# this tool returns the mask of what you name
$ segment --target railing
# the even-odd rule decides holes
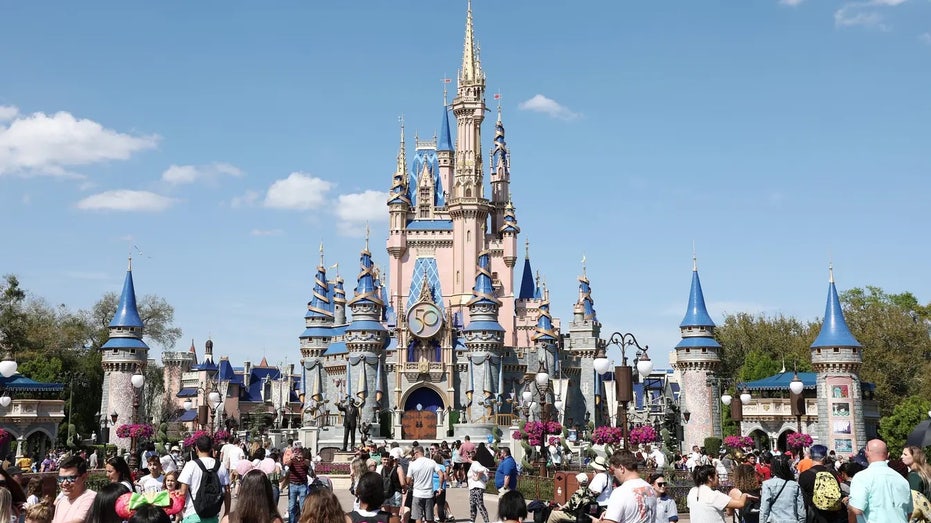
[[[743,406],[743,417],[778,417],[790,419],[794,419],[791,408],[790,400],[787,398],[759,398],[749,404]],[[805,402],[806,412],[806,416],[818,416],[818,410],[817,399],[813,398],[806,398]]]
[[[2,417],[9,418],[54,418],[63,419],[65,416],[63,400],[46,400],[24,399],[15,399]]]

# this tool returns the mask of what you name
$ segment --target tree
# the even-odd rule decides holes
[[[864,289],[854,288],[842,293],[840,297],[844,307],[844,313],[851,331],[861,344],[863,363],[860,374],[861,379],[876,385],[876,395],[882,417],[891,414],[896,404],[913,395],[918,395],[925,399],[931,399],[931,388],[926,377],[931,369],[927,360],[931,352],[931,345],[926,318],[929,306],[920,306],[912,293],[888,294],[878,287],[869,286]]]
[[[155,295],[146,295],[137,301],[137,308],[141,319],[145,327],[145,339],[150,346],[157,345],[166,350],[171,350],[181,335],[182,330],[173,325],[174,315],[174,309],[165,299]],[[107,292],[95,304],[90,311],[82,311],[85,321],[92,329],[87,345],[98,349],[109,337],[109,324],[116,312],[119,302],[119,295],[114,292]]]
[[[740,381],[751,381],[763,378],[779,372],[783,364],[790,370],[797,363],[799,371],[811,370],[809,345],[817,334],[818,325],[810,322],[804,323],[794,318],[782,316],[768,317],[764,315],[753,316],[747,313],[739,313],[726,316],[722,325],[715,330],[715,337],[722,346],[721,356],[722,362],[720,374],[726,377],[733,377]]]
[[[913,396],[904,400],[894,407],[892,414],[882,418],[879,430],[879,434],[887,444],[889,448],[890,456],[898,456],[904,448],[908,434],[922,421],[927,419],[929,408],[931,408],[931,401]]]

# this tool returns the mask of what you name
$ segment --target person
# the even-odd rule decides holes
[[[471,442],[470,435],[465,435],[462,442],[458,447],[460,458],[462,462],[462,469],[463,473],[461,477],[468,483],[468,472],[471,466],[472,458],[476,450],[475,444]]]
[[[614,487],[614,482],[608,470],[608,464],[606,459],[600,456],[598,456],[590,462],[590,465],[596,472],[589,484],[589,489],[594,493],[601,512],[605,510]]]
[[[135,492],[136,490],[131,480],[132,476],[128,465],[123,457],[119,456],[113,456],[106,461],[105,466],[105,472],[109,482],[114,483],[121,483],[131,492]]]
[[[498,501],[498,516],[500,523],[522,523],[527,517],[528,513],[526,501],[520,491],[516,490],[511,490],[501,495]]]
[[[355,448],[356,437],[355,432],[356,432],[359,415],[359,409],[355,401],[351,398],[347,397],[345,401],[337,404],[337,408],[344,413],[343,420],[344,433],[343,438],[342,451],[346,452],[348,448]],[[347,443],[351,445],[347,448]]]
[[[92,470],[97,469],[99,464],[99,460],[97,451],[93,451],[90,455],[88,459],[88,468]]]
[[[140,492],[157,492],[164,489],[164,474],[161,469],[161,463],[160,458],[156,455],[148,456],[148,467],[149,473],[138,480],[137,484]]]
[[[170,450],[171,451],[160,458],[161,468],[165,473],[173,471],[181,472],[179,471],[183,468],[184,461],[180,454],[180,447],[173,445]]]
[[[738,499],[744,492],[749,494],[747,503],[743,508],[737,509],[738,520],[742,523],[759,523],[759,497],[761,494],[761,485],[755,469],[752,465],[744,463],[734,468],[733,477],[733,487],[728,494],[731,498]]]
[[[485,442],[480,442],[472,456],[473,461],[479,461],[484,466],[489,469],[493,469],[496,465],[494,456],[488,449]]]
[[[339,500],[334,492],[328,489],[319,489],[309,493],[306,498],[305,505],[300,518],[299,523],[345,523],[345,519],[346,515],[341,506]]]
[[[710,465],[698,465],[692,472],[693,480],[695,485],[687,495],[687,505],[689,509],[690,521],[694,523],[726,523],[725,511],[730,512],[734,509],[744,508],[751,496],[745,491],[735,498],[717,490],[720,485],[715,468]]]
[[[230,474],[230,480],[231,490],[234,490],[237,484],[240,476],[239,471],[243,470],[243,474],[247,471],[239,468],[240,461],[245,460],[245,454],[237,437],[233,436],[229,436],[226,440],[225,444],[220,448],[220,457],[222,465]]]
[[[345,523],[399,523],[399,518],[391,513],[380,509],[385,500],[385,493],[381,475],[373,471],[363,473],[357,484],[356,491],[359,502],[359,508],[352,511],[346,515]]]
[[[12,498],[12,494],[7,488],[0,486],[0,522],[7,523],[14,521],[14,516]]]
[[[656,494],[651,485],[641,478],[638,471],[638,458],[631,452],[622,450],[614,452],[608,461],[609,471],[620,485],[612,491],[607,507],[602,517],[602,521],[608,521],[616,523],[653,523],[656,511]]]
[[[913,510],[911,491],[908,481],[888,466],[888,448],[883,440],[873,439],[866,444],[865,456],[869,465],[851,479],[850,496],[848,500],[848,511],[866,523],[881,522],[906,522]]]
[[[567,502],[551,512],[546,523],[558,523],[562,522],[571,523],[577,521],[578,515],[587,508],[590,503],[594,502],[595,497],[588,487],[589,480],[587,474],[583,473],[579,473],[576,477],[579,487],[572,495]],[[474,523],[474,516],[471,521]]]
[[[499,461],[495,476],[495,485],[499,493],[499,497],[509,490],[515,490],[517,487],[517,477],[518,473],[516,461],[512,458],[510,448],[502,446],[499,450]]]
[[[484,494],[488,479],[488,469],[478,461],[470,461],[468,464],[469,468],[466,472],[467,487],[469,492],[470,523],[475,523],[477,513],[481,514],[485,523],[490,523],[488,513],[484,503]],[[464,461],[463,466],[466,466]]]
[[[282,519],[279,513],[277,500],[273,496],[272,485],[266,474],[256,468],[245,473],[241,479],[240,492],[235,510],[231,513],[225,515],[220,523],[282,523]]]
[[[282,467],[279,461],[279,455],[278,451],[273,449],[265,455],[259,464],[258,468],[267,475],[272,484],[273,497],[277,500],[281,495],[280,486],[281,480],[283,473]]]
[[[445,522],[450,514],[447,503],[447,489],[448,485],[447,470],[442,452],[443,451],[439,451],[432,456],[437,465],[434,469],[432,480],[433,482],[434,508],[437,521]]]
[[[418,445],[413,448],[414,461],[409,464],[408,471],[408,482],[412,495],[412,518],[419,522],[435,522],[434,515],[433,473],[437,470],[438,465],[434,460],[424,456],[424,448]]]
[[[230,506],[229,483],[229,472],[221,465],[217,467],[218,462],[213,456],[213,441],[211,437],[205,434],[197,438],[194,446],[198,457],[185,464],[178,478],[185,501],[185,506],[182,513],[183,521],[187,523],[215,523],[219,520],[216,515],[210,516],[204,516],[198,515],[194,503],[194,499],[198,494],[204,472],[201,467],[209,471],[216,469],[224,495],[223,508],[225,513],[229,513]]]
[[[804,523],[806,518],[805,502],[798,484],[795,480],[790,459],[787,455],[772,456],[770,468],[772,477],[762,483],[760,506],[760,521],[771,523]]]
[[[665,453],[663,453],[658,444],[655,446],[646,445],[645,451],[649,456],[657,470],[662,470],[666,465],[666,457]]]
[[[25,510],[25,523],[51,523],[53,518],[53,510],[50,498],[46,498],[46,499],[29,507],[29,508]]]
[[[137,508],[128,521],[131,523],[170,523],[171,520],[165,511],[158,507],[150,504],[144,504]]]
[[[33,477],[28,482],[26,490],[27,498],[23,508],[28,508],[39,503],[42,492],[41,480],[37,477]]]
[[[654,523],[661,523],[678,522],[679,518],[676,500],[668,495],[667,481],[663,474],[652,474],[649,479],[649,483],[653,488],[657,495],[656,510],[654,518]]]
[[[308,472],[310,465],[308,461],[304,459],[304,455],[302,445],[300,441],[294,441],[292,445],[292,456],[287,469],[287,480],[289,484],[289,497],[288,501],[289,513],[289,521],[296,521],[303,509],[308,489]]]
[[[850,492],[850,482],[854,476],[865,468],[858,463],[851,461],[843,462],[838,469],[841,481],[840,485],[843,497],[848,499]]]
[[[124,520],[117,514],[116,507],[117,499],[124,494],[130,492],[123,483],[109,483],[100,489],[95,497],[86,521],[89,523],[120,523]]]
[[[393,514],[398,515],[400,511],[402,490],[406,483],[406,479],[403,469],[397,462],[393,455],[387,452],[381,455],[382,466],[380,472],[383,479],[383,484],[387,484],[390,488],[386,490],[386,498],[384,503],[385,509]],[[388,496],[389,490],[391,495]]]
[[[796,466],[796,471],[800,474],[806,471],[813,466],[815,461],[811,454],[811,449],[803,451],[803,458],[799,460]],[[823,463],[824,458],[820,459]]]
[[[914,446],[908,446],[903,449],[901,459],[905,465],[909,468],[908,481],[911,489],[919,492],[927,497],[931,498],[931,465],[928,464],[924,451],[920,447]]]
[[[813,500],[817,476],[820,472],[827,473],[821,475],[823,481],[832,480],[836,485],[838,496],[843,497],[840,483],[830,468],[824,463],[827,457],[827,447],[817,443],[811,447],[809,454],[812,464],[806,471],[799,473],[798,482],[802,492],[808,516],[809,523],[843,523],[847,518],[847,511],[839,502],[836,510],[822,510],[815,506]]]
[[[63,460],[59,466],[57,481],[61,489],[61,495],[56,499],[54,512],[53,523],[83,523],[95,499],[96,492],[87,488],[86,484],[87,478],[87,465],[85,460],[79,456],[74,455]]]

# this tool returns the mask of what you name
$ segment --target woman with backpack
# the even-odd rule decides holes
[[[382,464],[380,472],[385,493],[385,500],[383,505],[383,509],[395,515],[399,514],[401,503],[402,486],[406,484],[406,479],[403,469],[397,462],[393,455],[386,453],[381,456]]]
[[[795,479],[791,466],[790,458],[784,454],[772,457],[771,472],[773,477],[763,482],[761,496],[760,521],[768,523],[805,523],[806,517],[805,504],[801,489]]]

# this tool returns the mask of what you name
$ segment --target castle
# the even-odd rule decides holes
[[[410,162],[402,121],[400,143],[388,198],[387,269],[376,267],[366,238],[352,295],[348,297],[341,276],[328,273],[322,250],[299,338],[300,367],[245,363],[234,367],[225,357],[214,363],[210,340],[201,363],[193,352],[163,352],[167,401],[184,422],[243,428],[245,418],[267,417],[276,428],[290,431],[317,447],[339,445],[343,431],[336,405],[359,404],[361,426],[370,437],[427,440],[462,435],[507,437],[518,419],[559,421],[570,427],[613,424],[618,397],[611,372],[599,374],[594,363],[607,349],[583,265],[571,318],[565,325],[551,315],[546,285],[534,274],[527,246],[522,266],[518,269],[520,227],[510,192],[510,156],[499,106],[486,171],[481,135],[485,114],[486,80],[477,51],[470,3],[467,11],[463,52],[454,99],[441,107],[440,133],[434,140],[416,140]],[[682,392],[681,408],[693,414],[685,427],[685,445],[702,444],[704,437],[720,432],[719,385],[714,380],[720,347],[713,337],[714,324],[706,309],[696,265],[693,269],[688,311],[681,324],[682,340],[675,349],[674,359]],[[101,411],[127,416],[124,394],[130,374],[144,365],[147,349],[141,336],[130,271],[104,352],[105,390]],[[820,398],[828,397],[825,387],[846,385],[849,395],[861,394],[858,378],[859,347],[855,339],[837,334],[844,319],[829,299],[825,334],[812,346]],[[865,438],[859,402],[850,409],[861,418],[853,424],[856,444]],[[824,426],[807,426],[823,442],[838,442]],[[758,424],[745,428],[773,430],[761,416]],[[450,124],[450,110],[456,122],[455,142]],[[827,410],[828,404],[819,398],[816,410]]]

